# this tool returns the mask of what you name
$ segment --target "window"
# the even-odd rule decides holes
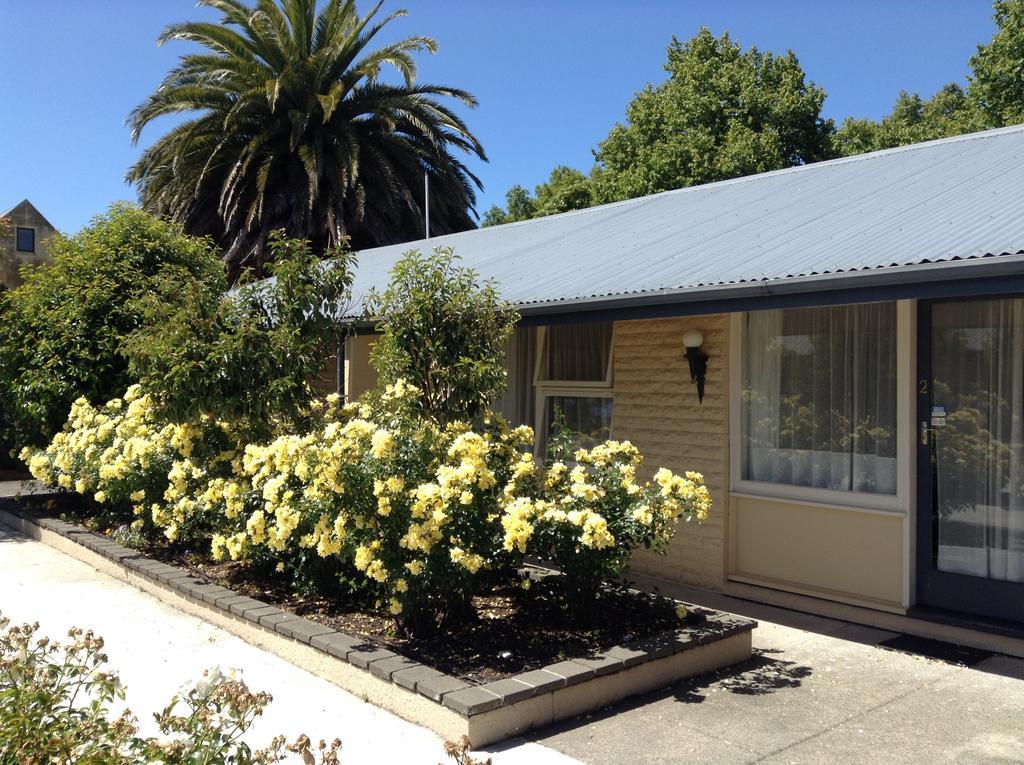
[[[743,480],[838,491],[894,495],[897,487],[896,444],[896,307],[894,302],[818,308],[769,310],[749,313],[743,317],[741,380],[741,473]]]
[[[562,421],[571,434],[574,444],[580,448],[589,448],[609,438],[611,433],[613,403],[612,380],[612,349],[613,323],[604,323],[548,326],[538,330],[538,351],[534,375],[536,387],[536,418],[539,450],[543,453],[556,422]]]
[[[35,232],[34,228],[16,227],[16,249],[20,252],[35,252]]]

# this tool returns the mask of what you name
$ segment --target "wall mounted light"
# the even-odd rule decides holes
[[[708,355],[702,350],[703,336],[699,330],[691,329],[683,334],[683,343],[685,347],[685,354],[688,361],[691,375],[691,381],[697,385],[698,401],[702,403],[705,391],[705,385]]]

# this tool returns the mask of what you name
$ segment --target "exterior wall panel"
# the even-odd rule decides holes
[[[714,501],[710,517],[703,526],[680,524],[665,557],[641,550],[634,555],[632,569],[636,572],[679,583],[721,590],[724,576],[725,523],[729,482],[729,320],[726,314],[704,316],[615,323],[613,374],[614,398],[612,438],[634,442],[646,459],[641,477],[648,479],[659,466],[678,472],[695,470],[703,473]],[[704,333],[704,349],[709,356],[705,398],[700,404],[684,353],[682,335],[691,328]]]
[[[904,552],[904,517],[899,513],[865,512],[771,499],[736,496],[732,499],[732,579],[880,609],[902,612]]]
[[[370,354],[376,335],[358,335],[346,339],[345,366],[346,393],[348,401],[353,401],[365,392],[375,387],[377,380],[377,373],[370,363]]]

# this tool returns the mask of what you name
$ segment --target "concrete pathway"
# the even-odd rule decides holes
[[[150,714],[161,709],[184,683],[198,678],[206,667],[239,668],[251,689],[269,691],[275,699],[245,739],[254,747],[263,746],[276,734],[285,734],[291,741],[303,731],[313,739],[342,739],[342,760],[346,765],[402,763],[412,765],[450,762],[443,753],[443,742],[433,733],[363,701],[336,686],[259,649],[210,624],[180,612],[136,588],[105,575],[83,563],[0,525],[0,612],[16,623],[39,621],[43,634],[62,639],[71,625],[91,629],[105,638],[108,657],[127,687],[127,705],[135,712],[147,733],[157,733]],[[513,739],[493,754],[495,765],[573,765],[574,759],[538,744]]]
[[[756,618],[761,625],[754,633],[755,658],[748,664],[618,704],[580,723],[556,726],[531,737],[536,741],[593,765],[651,763],[941,763],[1024,763],[1024,660],[995,655],[967,668],[877,647],[876,643],[897,636],[893,633],[716,595],[706,605]]]

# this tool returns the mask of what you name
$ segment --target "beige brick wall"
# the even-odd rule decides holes
[[[714,501],[709,520],[702,526],[681,523],[665,557],[638,550],[631,567],[634,571],[679,583],[720,589],[724,579],[724,533],[729,481],[729,409],[728,352],[729,316],[717,315],[651,320],[616,322],[614,342],[614,390],[613,439],[632,441],[645,457],[646,478],[661,465],[677,472],[694,469],[704,474]],[[705,399],[699,403],[682,344],[683,332],[696,328],[704,334],[704,349],[709,355]]]

